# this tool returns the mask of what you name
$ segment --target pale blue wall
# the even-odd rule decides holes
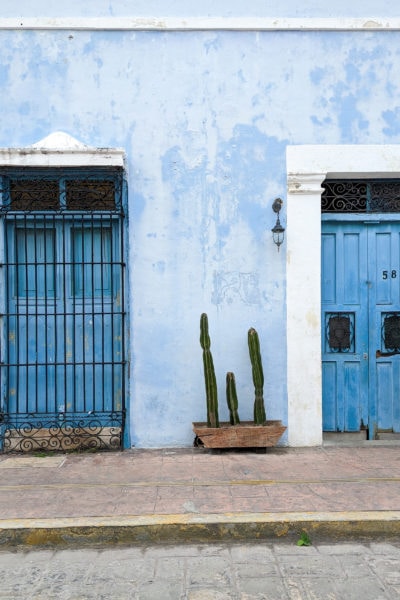
[[[213,16],[255,16],[288,17],[335,17],[339,16],[352,17],[371,17],[398,16],[398,8],[396,3],[391,0],[356,0],[352,2],[348,0],[337,0],[333,2],[326,0],[305,0],[301,3],[297,0],[283,0],[279,2],[272,0],[252,0],[248,3],[241,0],[201,0],[196,2],[188,0],[89,0],[68,0],[68,2],[58,2],[46,0],[1,0],[1,16],[5,17],[72,16]]]
[[[400,133],[400,32],[308,32],[180,32],[0,31],[0,146],[27,146],[59,129],[93,146],[114,146],[126,149],[129,190],[129,213],[132,361],[132,442],[140,447],[192,445],[191,421],[206,418],[198,317],[203,310],[209,314],[213,353],[220,389],[220,416],[226,419],[225,374],[228,369],[236,373],[241,418],[252,418],[253,390],[247,348],[247,330],[252,325],[259,331],[265,368],[267,412],[270,418],[286,418],[285,273],[285,244],[279,254],[272,242],[270,230],[275,220],[270,206],[277,195],[285,199],[286,174],[285,153],[286,144],[397,144]],[[375,14],[390,13],[390,2],[381,2]],[[330,16],[320,3],[312,3],[319,15]],[[96,2],[97,11],[107,13],[109,3]],[[126,14],[128,2],[120,2],[117,13]],[[144,13],[149,3],[137,3],[137,14]],[[10,2],[2,16],[16,14]],[[179,3],[170,3],[170,14],[178,13]],[[365,11],[376,3],[364,2]],[[44,15],[47,1],[37,14]],[[244,3],[229,3],[240,8]]]

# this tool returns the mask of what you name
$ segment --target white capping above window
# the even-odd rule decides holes
[[[90,147],[69,135],[63,132],[58,131],[51,134],[45,138],[28,147],[10,148],[0,148],[0,166],[33,167],[78,167],[82,166],[93,167],[123,167],[125,154],[124,150],[119,148],[104,148]]]

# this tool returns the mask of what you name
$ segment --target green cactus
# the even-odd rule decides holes
[[[254,412],[254,423],[258,425],[264,424],[266,420],[266,416],[263,395],[263,390],[264,380],[260,348],[259,340],[257,332],[254,328],[250,328],[248,332],[248,342],[250,358],[252,366],[252,374],[255,391]]]
[[[207,423],[209,427],[219,427],[218,404],[217,387],[212,355],[210,349],[211,344],[208,329],[208,319],[207,314],[203,313],[200,320],[200,343],[203,350],[203,359],[207,407]]]
[[[238,401],[237,397],[235,377],[233,372],[228,372],[226,376],[226,392],[227,402],[230,413],[230,421],[231,425],[236,425],[240,423],[238,412]]]

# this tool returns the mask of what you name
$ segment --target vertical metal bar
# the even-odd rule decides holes
[[[1,217],[0,222],[0,289],[2,293],[0,291],[0,412],[4,412],[5,409],[4,404],[4,375],[5,353],[5,340],[4,336],[5,330],[5,306],[6,302],[5,295],[7,288],[6,278],[7,270],[5,264],[5,249],[4,245],[5,241],[5,221],[3,217]],[[3,190],[3,184],[0,177],[1,186],[0,199],[0,207],[2,207],[4,201]],[[2,437],[3,429],[0,424],[0,451],[2,447]]]
[[[58,330],[56,312],[56,301],[58,284],[57,279],[58,275],[56,272],[56,265],[58,254],[57,238],[58,239],[56,228],[55,215],[53,214],[51,218],[51,229],[52,233],[51,240],[52,248],[51,275],[52,291],[51,289],[52,297],[52,301],[46,299],[46,306],[49,306],[49,312],[52,308],[52,329],[53,333],[52,337],[53,341],[53,365],[54,391],[53,389],[54,396],[54,400],[52,403],[52,410],[55,411],[59,397],[58,382],[57,352],[58,344]],[[47,274],[47,260],[45,260],[45,269]]]
[[[51,383],[49,349],[49,343],[52,327],[50,323],[50,319],[51,315],[48,309],[48,303],[50,302],[48,286],[47,271],[47,235],[49,220],[51,219],[51,215],[43,215],[43,245],[43,267],[40,263],[40,268],[43,272],[43,297],[41,300],[42,309],[43,313],[38,311],[38,312],[43,318],[45,326],[44,338],[45,346],[43,356],[45,381],[44,383],[45,401],[45,412],[49,413],[49,383]],[[50,228],[48,232],[52,232]]]
[[[101,396],[102,406],[105,407],[105,396],[106,398],[105,389],[105,322],[104,299],[104,251],[103,247],[104,225],[103,227],[104,220],[104,216],[102,213],[100,223],[100,272],[101,294],[101,375],[102,373],[101,382]]]
[[[76,251],[76,242],[75,233],[77,232],[76,215],[73,215],[72,220],[72,231],[74,232],[74,236],[70,241],[70,246],[69,251],[72,256],[71,272],[70,279],[72,287],[72,312],[71,316],[72,326],[72,333],[71,345],[73,357],[72,363],[73,383],[74,405],[74,410],[77,410],[78,398],[78,383],[76,375],[77,367],[77,358],[79,354],[77,349],[78,337],[76,334],[77,319],[76,302],[77,289],[76,288],[76,274],[79,267],[78,263],[78,259]]]
[[[71,287],[72,285],[71,272],[71,265],[66,269],[66,243],[67,235],[65,211],[66,209],[66,192],[65,179],[61,178],[59,182],[59,211],[55,225],[54,273],[54,295],[56,343],[56,372],[55,376],[57,381],[60,372],[61,382],[59,390],[63,392],[62,403],[56,400],[55,405],[58,412],[61,405],[67,413],[69,405],[74,410],[75,399],[73,390],[70,390],[71,398],[68,397],[68,370],[67,370],[69,351],[72,357],[72,346],[71,341],[68,345],[67,310],[67,276],[69,276]],[[69,224],[68,233],[70,241],[70,250],[72,242],[72,229],[70,221]],[[72,254],[70,253],[69,261],[72,262]],[[61,342],[57,339],[60,334]]]
[[[61,237],[61,252],[60,263],[62,263],[62,277],[59,303],[61,303],[59,313],[62,320],[63,350],[61,358],[57,363],[62,362],[62,369],[64,385],[64,407],[66,412],[69,405],[73,413],[75,409],[75,397],[74,390],[70,388],[71,398],[68,397],[68,366],[69,352],[73,359],[73,348],[72,341],[69,337],[67,325],[67,272],[69,279],[73,294],[73,251],[71,247],[73,243],[72,237],[73,233],[73,225],[69,224],[68,232],[70,241],[69,247],[70,251],[69,261],[67,266],[66,242],[67,234],[65,223],[65,214],[60,215],[60,222],[58,230]],[[58,329],[58,322],[55,327]]]
[[[28,251],[27,253],[28,239],[27,216],[25,212],[24,217],[24,234],[25,238],[24,253],[24,260],[23,264],[25,268],[25,319],[26,323],[25,342],[25,369],[26,373],[25,392],[25,411],[23,412],[28,412],[29,406],[29,391],[28,387],[29,373],[28,359],[29,351],[29,330],[28,307],[29,309],[28,296],[29,281],[28,274]],[[20,328],[18,326],[18,333],[20,332]],[[19,310],[17,319],[19,320]]]
[[[124,237],[124,217],[122,203],[122,196],[121,201],[120,214],[118,222],[118,226],[120,238],[120,280],[121,292],[120,290],[121,302],[120,306],[121,314],[121,389],[121,393],[123,428],[125,425],[124,421],[125,417],[125,392],[126,394],[125,385],[126,368],[125,361],[125,342],[126,344],[125,335],[125,282]],[[122,435],[123,437],[123,430]]]
[[[45,215],[43,225],[44,239],[43,270],[44,288],[43,293],[44,297],[42,301],[43,303],[43,315],[45,326],[45,350],[44,354],[45,370],[45,399],[46,413],[49,413],[49,382],[51,383],[49,350],[49,341],[50,337],[49,328],[51,332],[53,328],[50,322],[51,315],[48,309],[48,303],[51,301],[48,295],[50,291],[48,288],[47,267],[48,258],[47,253],[47,233],[49,221],[49,215]],[[54,386],[53,388],[53,395],[54,393]],[[51,410],[54,410],[53,406]],[[49,229],[50,233],[51,229]]]
[[[16,412],[19,406],[20,386],[19,367],[17,367],[19,360],[19,340],[20,340],[18,319],[20,291],[19,288],[19,274],[17,260],[18,256],[17,243],[17,220],[15,214],[11,223],[7,229],[7,232],[10,232],[10,239],[7,240],[7,261],[10,268],[10,278],[9,283],[10,287],[8,291],[7,302],[8,323],[7,342],[8,359],[10,363],[10,356],[13,355],[14,361],[14,365],[9,365],[8,376],[8,385],[7,394],[9,405],[11,404],[10,397],[11,392],[10,379],[11,373],[15,376],[14,403]],[[11,316],[14,329],[13,334],[13,340],[11,338],[10,326]],[[12,341],[14,342],[14,354],[11,353],[10,345]],[[15,303],[11,300],[13,293],[15,294]],[[14,289],[10,289],[13,285]],[[10,257],[12,262],[10,264]]]
[[[6,394],[8,385],[9,375],[8,336],[8,292],[9,286],[8,279],[9,275],[7,241],[7,221],[3,213],[0,225],[0,259],[1,269],[0,273],[1,277],[0,288],[2,291],[0,294],[0,322],[1,320],[0,334],[0,411],[4,413],[4,420],[0,427],[0,451],[3,449],[6,430],[6,424],[8,420],[8,399]],[[2,178],[2,185],[1,206],[4,207],[6,201],[4,187],[4,178]]]
[[[39,384],[38,376],[39,372],[38,367],[39,347],[38,314],[38,251],[37,247],[38,241],[38,237],[37,216],[33,215],[33,232],[34,254],[33,258],[31,258],[28,251],[28,259],[29,263],[27,267],[29,280],[29,272],[31,267],[33,267],[34,273],[34,288],[33,311],[33,316],[35,336],[35,353],[34,358],[27,354],[27,362],[29,366],[33,361],[35,370],[35,412],[39,413],[39,396],[38,392]],[[28,323],[30,320],[30,293],[28,288],[26,292],[27,298],[27,312],[29,316],[27,317]],[[28,393],[29,395],[29,383],[27,383]],[[29,337],[27,332],[28,344],[29,346]],[[33,264],[29,261],[33,260]]]
[[[86,293],[85,276],[85,225],[84,214],[81,214],[81,228],[82,232],[81,239],[81,260],[82,282],[81,314],[82,322],[82,373],[83,405],[83,409],[86,413],[86,367],[85,344],[86,331],[85,324],[85,315],[86,317],[85,308]]]
[[[40,265],[43,275],[43,293],[42,304],[43,308],[44,332],[45,350],[44,348],[45,378],[45,401],[46,413],[50,412],[54,412],[55,400],[50,404],[51,395],[57,399],[56,390],[57,388],[55,379],[54,378],[53,389],[49,391],[49,383],[51,386],[52,380],[50,368],[55,366],[51,364],[51,358],[49,346],[49,339],[54,344],[55,329],[53,320],[51,319],[52,315],[50,311],[52,302],[50,296],[53,290],[50,290],[49,283],[51,283],[51,276],[49,282],[48,271],[49,262],[48,249],[48,236],[52,249],[50,257],[51,261],[50,266],[52,267],[54,260],[54,215],[48,214],[43,216],[43,232],[44,238],[43,242],[44,246],[43,251],[43,265]],[[54,285],[54,277],[53,279],[53,287]]]
[[[9,403],[10,375],[10,351],[9,347],[10,341],[9,337],[10,333],[10,291],[10,268],[9,241],[9,229],[10,225],[7,219],[5,217],[3,221],[4,233],[4,267],[5,271],[4,276],[5,285],[4,294],[4,321],[3,338],[4,342],[3,359],[6,365],[5,376],[5,381],[2,382],[2,394],[4,394],[4,405],[3,409],[5,413],[9,413],[10,408]]]
[[[111,297],[110,295],[111,321],[111,360],[112,364],[111,375],[112,404],[112,410],[115,411],[115,396],[116,398],[115,389],[115,334],[114,332],[115,328],[114,324],[116,297],[115,299],[114,280],[115,275],[114,270],[114,250],[113,229],[112,216],[111,213],[109,217],[110,223],[110,230],[111,234],[110,245],[110,289]]]
[[[91,342],[92,346],[92,363],[91,367],[92,373],[92,390],[91,409],[96,410],[96,383],[95,360],[95,290],[95,275],[94,271],[97,258],[96,253],[94,223],[94,215],[92,210],[91,217],[91,290],[91,307],[92,313],[91,317],[92,325],[92,338]]]

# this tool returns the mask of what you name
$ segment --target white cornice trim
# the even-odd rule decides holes
[[[0,18],[0,30],[116,30],[139,31],[143,30],[166,31],[199,31],[216,30],[239,31],[395,31],[400,30],[400,17],[376,17],[354,18],[349,17],[325,18],[284,18],[262,17],[60,17],[18,18]]]
[[[343,177],[350,172],[352,177],[363,177],[366,172],[373,177],[385,176],[385,174],[396,174],[397,178],[400,173],[400,145],[294,145],[286,147],[286,155],[288,178],[289,185],[293,188],[297,180],[308,181],[318,177],[322,174],[334,177]]]
[[[55,132],[29,147],[23,148],[0,148],[0,166],[35,167],[77,167],[82,166],[113,167],[123,167],[125,154],[123,149],[113,148],[100,148],[90,147],[63,132]]]

